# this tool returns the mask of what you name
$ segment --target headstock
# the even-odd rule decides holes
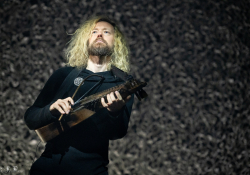
[[[140,99],[146,98],[148,95],[147,94],[142,88],[146,86],[148,84],[145,82],[141,82],[135,79],[133,79],[125,83],[125,86],[130,93],[130,94],[135,93],[135,94],[139,100],[140,101],[142,100]]]

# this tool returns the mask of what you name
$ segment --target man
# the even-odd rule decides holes
[[[95,17],[85,22],[74,34],[66,51],[69,66],[60,69],[54,72],[45,85],[43,89],[34,103],[26,112],[24,118],[27,125],[30,129],[34,130],[46,125],[58,119],[61,114],[68,114],[71,108],[71,105],[99,81],[100,77],[92,77],[84,82],[73,99],[71,97],[78,86],[82,79],[92,74],[102,75],[105,79],[88,94],[89,95],[97,93],[125,82],[113,74],[111,70],[111,65],[115,66],[126,72],[129,70],[128,51],[123,35],[114,23],[108,17]],[[104,175],[108,174],[107,168],[108,160],[108,150],[109,140],[122,138],[126,134],[133,103],[133,95],[123,99],[118,91],[107,94],[107,99],[102,98],[101,102],[104,108],[101,109],[84,121],[63,134],[48,142],[43,153],[31,167],[30,174],[49,174],[54,175],[56,174],[93,175],[97,174]],[[82,69],[78,76],[74,80],[73,78],[69,89],[64,89],[63,95],[58,99],[54,99],[55,95],[65,79],[74,68]]]

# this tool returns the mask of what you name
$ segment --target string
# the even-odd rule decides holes
[[[88,76],[84,79],[83,80],[75,91],[72,97],[72,100],[74,98],[79,89],[83,83],[84,81],[93,76],[97,76],[101,78],[102,79],[98,82],[91,88],[81,97],[75,102],[73,106],[77,104],[77,102],[78,104],[80,100],[84,97],[92,90],[98,85],[101,84],[99,83],[105,79],[103,76],[95,74],[93,74]],[[61,120],[63,116],[63,115],[62,113],[59,119],[60,122]]]

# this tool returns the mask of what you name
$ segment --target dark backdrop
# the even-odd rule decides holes
[[[39,140],[34,131],[29,131],[23,121],[24,112],[32,104],[52,72],[63,66],[65,61],[63,51],[71,37],[66,33],[73,33],[82,21],[95,14],[106,14],[120,22],[120,27],[127,37],[131,51],[132,74],[142,81],[147,81],[148,85],[145,89],[149,94],[148,98],[141,102],[135,101],[128,132],[124,139],[110,142],[110,160],[109,169],[110,175],[132,175],[221,174],[250,174],[250,162],[249,158],[250,150],[250,107],[249,71],[250,65],[249,55],[250,39],[250,4],[248,0],[207,0],[167,0],[163,1],[155,0],[148,1],[142,0],[128,1],[84,0],[80,1],[72,0],[25,0],[1,0],[0,6],[1,34],[1,47],[0,94],[1,98],[0,133],[0,164],[1,168],[17,166],[19,171],[12,174],[26,174],[35,156],[36,146]],[[40,144],[37,152],[38,156],[43,150],[44,145]]]

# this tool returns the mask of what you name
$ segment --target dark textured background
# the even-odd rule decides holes
[[[143,0],[127,1],[84,0],[80,1],[68,0],[56,0],[50,1],[40,0],[1,0],[0,5],[1,35],[1,47],[0,52],[1,58],[0,101],[0,167],[18,166],[19,173],[13,171],[13,174],[26,174],[34,158],[37,144],[39,140],[34,131],[29,131],[23,121],[24,112],[32,104],[52,72],[63,66],[65,61],[63,51],[70,37],[67,33],[73,33],[82,21],[95,14],[106,14],[120,22],[120,27],[127,37],[131,51],[132,74],[137,78],[148,82],[148,86],[144,89],[149,93],[149,98],[141,102],[135,101],[128,132],[124,139],[110,142],[110,160],[109,169],[110,175],[141,175],[212,174],[229,175],[250,174],[250,126],[250,78],[249,74],[250,62],[249,56],[250,38],[250,5],[249,0],[183,0],[147,1]],[[43,151],[44,145],[38,147],[37,155]]]

